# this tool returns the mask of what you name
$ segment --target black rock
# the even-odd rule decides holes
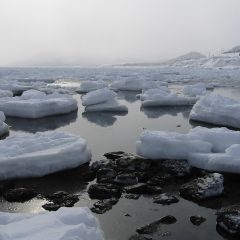
[[[120,187],[116,185],[105,183],[100,183],[98,184],[94,184],[90,186],[88,190],[88,195],[89,193],[90,198],[95,199],[103,199],[116,198],[120,198],[122,191]]]
[[[153,239],[151,235],[143,234],[144,235],[140,234],[136,234],[132,236],[128,239],[131,240],[152,240]]]
[[[176,196],[168,194],[163,193],[156,197],[154,197],[154,201],[153,202],[158,204],[169,205],[173,203],[175,203],[179,202],[179,200]]]
[[[91,166],[90,165],[90,169],[94,172],[96,172],[101,168],[109,168],[107,167],[111,168],[111,164],[109,160],[101,160],[93,162]]]
[[[70,194],[66,192],[62,191],[58,191],[53,194],[46,196],[46,199],[50,201],[51,203],[44,204],[42,207],[47,210],[52,211],[56,210],[61,207],[73,207],[76,202],[78,202],[79,199],[77,195]]]
[[[136,200],[140,198],[139,197],[142,195],[138,194],[127,194],[126,193],[125,198],[130,199]]]
[[[202,223],[206,221],[206,218],[203,217],[198,215],[194,215],[196,216],[192,216],[191,215],[190,220],[192,223],[193,224],[197,226],[201,225]]]
[[[142,234],[151,234],[157,231],[158,231],[159,228],[161,224],[172,224],[176,222],[177,221],[175,217],[170,215],[169,215],[167,216],[166,216],[162,218],[151,223],[137,229],[137,233]]]
[[[116,204],[118,201],[118,199],[112,198],[113,199],[108,199],[97,201],[99,202],[94,203],[94,206],[90,209],[94,212],[98,214],[102,214],[111,209],[112,209],[112,206]]]
[[[150,178],[147,182],[147,184],[157,186],[163,187],[164,186],[167,184],[168,184],[173,181],[173,176],[167,173],[161,173],[163,174],[156,175]]]
[[[132,174],[133,173],[130,173],[126,174],[120,174],[116,176],[115,181],[117,184],[124,185],[134,185],[138,183],[138,179],[134,173]]]
[[[14,183],[12,182],[1,182],[0,185],[0,196],[10,189],[14,189]]]
[[[152,186],[144,183],[140,183],[135,185],[129,186],[124,188],[127,193],[140,194],[157,194],[162,193],[162,188],[160,187]]]
[[[123,155],[128,155],[122,151],[115,151],[117,152],[113,152],[105,153],[104,156],[108,159],[115,160],[119,158],[125,156]]]
[[[38,193],[32,190],[24,188],[16,188],[14,189],[10,189],[5,192],[4,195],[3,195],[6,200],[10,202],[24,202],[29,200],[37,196],[38,194]]]
[[[97,182],[102,183],[113,183],[115,178],[117,174],[113,169],[109,168],[100,168],[97,172]]]
[[[237,238],[238,240],[240,237],[240,205],[234,205],[220,209],[217,213],[217,227],[225,233],[232,236]]]
[[[213,197],[220,196],[223,192],[224,189],[223,184],[223,180],[224,180],[222,175],[217,173],[212,173],[214,174],[208,174],[203,177],[195,179],[187,183],[182,185],[180,188],[180,193],[182,197],[196,201],[204,200]]]

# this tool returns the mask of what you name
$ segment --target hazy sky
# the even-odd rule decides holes
[[[205,54],[219,52],[223,49],[227,49],[240,44],[240,0],[0,0],[0,66],[19,65],[78,64],[107,63],[142,61],[152,61],[168,59],[190,51],[198,51]]]

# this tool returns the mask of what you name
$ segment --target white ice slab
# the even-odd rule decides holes
[[[82,82],[79,90],[76,91],[80,93],[85,93],[96,90],[104,88],[108,86],[109,85],[105,82],[100,80],[98,81],[86,81]]]
[[[88,208],[61,208],[55,212],[48,212],[37,214],[13,213],[0,213],[0,239],[3,240],[69,240],[104,240],[103,233],[97,220]]]
[[[201,96],[206,94],[206,85],[203,83],[199,83],[192,85],[188,85],[184,86],[183,90],[183,94],[190,97],[194,97]]]
[[[68,169],[75,168],[91,160],[91,153],[85,140],[77,136],[59,132],[46,132],[44,133],[28,134],[16,135],[8,137],[4,140],[0,141],[0,180],[16,178],[39,177],[52,173]]]

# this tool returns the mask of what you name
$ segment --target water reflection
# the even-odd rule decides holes
[[[149,118],[159,118],[165,115],[176,116],[180,113],[182,113],[182,114],[185,119],[189,118],[190,110],[191,112],[191,107],[187,106],[179,107],[146,107],[148,108],[141,107],[141,111]]]
[[[117,118],[117,116],[123,116],[127,115],[127,112],[84,112],[83,114],[82,112],[82,117],[86,119],[90,122],[102,127],[107,127],[111,126],[116,122]]]
[[[10,130],[19,131],[21,131],[33,133],[46,131],[50,130],[54,130],[61,127],[69,125],[71,123],[75,122],[77,119],[77,112],[73,112],[73,113],[62,115],[58,115],[44,118],[36,119],[27,119],[23,118],[7,117],[7,118],[5,122],[10,126]]]
[[[137,101],[139,99],[136,96],[136,95],[142,93],[139,91],[119,91],[118,94],[118,99],[122,99],[128,102],[132,103]]]

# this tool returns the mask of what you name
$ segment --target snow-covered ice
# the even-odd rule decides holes
[[[154,96],[159,95],[168,95],[166,94],[170,93],[170,89],[167,87],[163,86],[158,88],[153,89],[143,90],[142,93],[137,95],[138,99],[139,97],[141,101],[148,100],[146,99],[153,98],[154,100]]]
[[[82,102],[85,107],[85,111],[88,112],[100,111],[117,112],[124,112],[128,111],[127,107],[123,105],[120,105],[116,99],[117,94],[115,93],[111,90],[107,88],[103,88],[95,91],[92,91],[83,96]]]
[[[82,93],[88,93],[88,92],[104,88],[108,86],[109,85],[105,82],[100,80],[98,81],[83,81],[81,84],[80,89],[77,90],[77,92]]]
[[[78,136],[59,132],[50,132],[31,134],[15,135],[8,137],[4,140],[0,141],[0,180],[16,178],[35,177],[40,177],[52,173],[68,169],[75,168],[91,160],[91,153],[85,140]]]
[[[35,90],[30,90],[23,92],[22,96],[10,97],[1,98],[0,105],[0,111],[4,112],[6,116],[10,116],[26,118],[39,118],[49,116],[62,114],[66,114],[77,110],[78,106],[77,107],[77,102],[71,95],[65,94],[60,94],[55,92],[52,94],[48,94],[48,95],[43,92]]]
[[[142,100],[142,106],[145,107],[151,107],[170,106],[182,106],[193,105],[197,100],[197,98],[195,97],[190,97],[182,95],[179,95],[175,93],[172,93],[162,88],[158,88],[160,89],[152,89],[147,91],[140,95],[140,97]]]
[[[88,208],[76,208],[61,208],[55,212],[46,212],[38,214],[14,213],[8,213],[0,212],[0,240],[43,240],[41,239],[51,240],[104,240],[104,236],[98,221],[91,212]]]
[[[206,85],[203,83],[199,83],[192,85],[188,85],[184,86],[183,90],[183,94],[190,97],[195,97],[203,95],[207,94],[206,93]]]
[[[3,121],[5,121],[5,117],[4,113],[0,111],[0,136],[2,136],[8,134],[9,130],[9,129],[8,125]]]
[[[1,90],[0,88],[0,98],[5,97],[13,97],[13,95],[12,91],[6,90]]]
[[[227,126],[238,128],[240,128],[240,101],[238,100],[226,97],[216,94],[211,94],[200,98],[195,105],[194,105],[190,114],[190,119],[193,120],[209,123],[218,125]]]
[[[204,155],[209,156],[213,153],[225,153],[226,149],[230,147],[235,144],[240,144],[240,132],[233,131],[226,128],[216,128],[210,129],[202,127],[196,127],[185,134],[173,132],[159,131],[145,131],[140,135],[140,139],[137,143],[137,154],[146,158],[155,159],[185,159],[187,160],[193,156]]]

